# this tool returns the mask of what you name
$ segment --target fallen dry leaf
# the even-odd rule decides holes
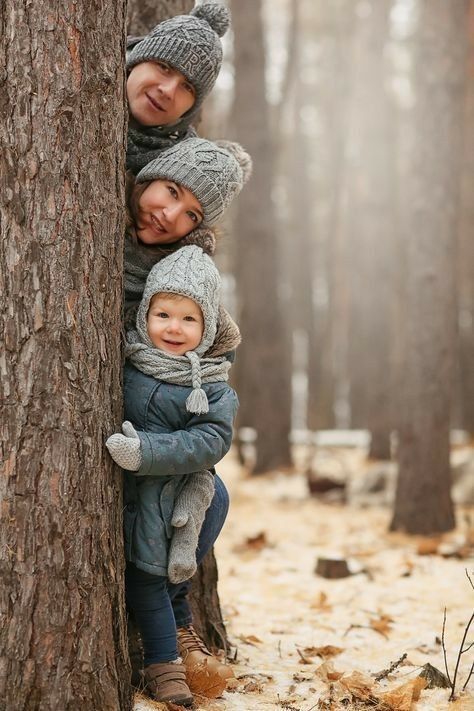
[[[310,604],[310,609],[318,609],[322,611],[331,611],[332,607],[327,601],[328,597],[325,592],[320,592],[318,596],[315,601]]]
[[[416,677],[416,678],[391,691],[384,693],[378,695],[381,701],[388,705],[396,711],[410,711],[413,703],[419,699],[421,692],[427,685],[427,681],[421,677]]]
[[[247,537],[244,542],[235,546],[233,550],[238,553],[242,553],[250,551],[255,552],[259,552],[263,549],[267,547],[271,547],[270,543],[268,542],[267,537],[265,532],[261,532],[252,537]]]
[[[243,642],[250,645],[255,646],[262,643],[261,639],[254,635],[245,635],[241,634],[243,635],[238,635],[238,639],[239,639]]]
[[[315,674],[325,681],[335,681],[340,680],[344,673],[336,670],[331,662],[324,662],[315,670]]]
[[[369,622],[371,628],[386,638],[388,638],[388,632],[390,632],[392,628],[393,619],[387,615],[381,614],[379,618],[373,619]]]
[[[227,685],[226,679],[222,678],[219,674],[208,666],[207,659],[201,664],[197,664],[192,668],[188,668],[187,673],[187,682],[189,687],[193,694],[202,696],[206,698],[216,698],[221,696]]]
[[[339,683],[356,699],[359,699],[364,701],[373,699],[374,695],[373,691],[374,685],[372,680],[356,670],[347,676],[343,676],[339,679]]]
[[[303,649],[303,654],[310,656],[318,656],[324,658],[330,658],[338,655],[342,653],[344,649],[336,646],[330,645],[325,645],[318,647],[307,647]]]
[[[434,555],[438,553],[438,549],[442,541],[442,537],[428,537],[419,539],[417,547],[417,555]]]

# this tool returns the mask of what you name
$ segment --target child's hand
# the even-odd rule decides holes
[[[123,434],[117,433],[110,436],[106,442],[106,446],[111,456],[116,463],[124,469],[131,471],[138,471],[141,465],[142,460],[140,439],[133,426],[130,422],[126,421],[122,425],[122,430]]]

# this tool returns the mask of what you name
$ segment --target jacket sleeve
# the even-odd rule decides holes
[[[231,388],[226,389],[208,397],[209,401],[209,412],[203,415],[191,415],[186,427],[171,433],[158,433],[151,431],[137,431],[142,445],[142,463],[139,470],[132,473],[137,476],[162,476],[183,475],[211,468],[228,452],[232,441],[233,423],[238,405],[237,396]],[[149,404],[148,419],[152,422],[157,402],[153,397]]]

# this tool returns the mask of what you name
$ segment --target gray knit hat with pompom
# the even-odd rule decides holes
[[[209,226],[217,222],[232,201],[236,197],[251,174],[252,160],[240,144],[227,141],[214,142],[200,138],[191,138],[179,142],[150,162],[139,172],[136,178],[137,183],[160,179],[171,180],[190,190],[199,202],[203,211],[205,225]]]
[[[160,23],[129,52],[126,64],[128,70],[140,63],[150,61],[163,61],[182,73],[193,86],[196,92],[196,101],[192,108],[193,112],[199,106],[212,89],[221,68],[223,54],[220,39],[226,32],[230,24],[230,14],[227,8],[220,3],[206,2],[196,7],[187,15],[179,15]]]

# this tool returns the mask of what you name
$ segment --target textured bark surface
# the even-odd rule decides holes
[[[127,18],[128,28],[127,30],[129,35],[140,36],[147,34],[155,25],[164,20],[180,14],[187,14],[194,6],[194,0],[129,0],[127,7]]]
[[[465,75],[467,2],[446,3],[441,0],[425,0],[420,3],[418,23],[413,38],[413,78],[416,104],[412,111],[413,132],[405,189],[412,199],[405,204],[406,300],[404,311],[404,360],[402,370],[399,439],[399,475],[394,513],[391,528],[426,534],[450,530],[455,524],[450,492],[449,435],[456,318],[454,274],[461,132],[462,124],[463,84]]]
[[[273,149],[270,132],[269,111],[265,96],[265,64],[261,4],[252,0],[234,0],[231,4],[234,35],[235,75],[235,93],[233,115],[236,137],[250,153],[254,162],[254,171],[250,183],[238,198],[236,213],[236,221],[239,244],[236,267],[239,305],[239,318],[242,336],[236,368],[240,404],[239,421],[241,425],[254,427],[257,432],[257,455],[255,474],[291,464],[289,444],[291,402],[289,334],[283,328],[283,311],[278,279],[279,264],[272,194],[274,167]]]
[[[217,588],[218,574],[216,560],[212,550],[204,559],[192,580],[192,587],[190,600],[193,617],[193,623],[201,637],[211,650],[228,650],[229,644],[225,627],[222,616]]]
[[[2,707],[11,711],[99,709],[113,711],[129,708],[122,580],[121,480],[105,450],[104,441],[121,420],[120,376],[121,366],[120,341],[122,272],[124,116],[123,77],[125,11],[124,2],[102,3],[91,0],[63,4],[42,0],[31,4],[5,0],[0,11],[1,119],[0,123],[2,256],[0,270],[2,351],[0,355],[0,378],[3,402],[1,425],[2,469],[0,480],[1,512],[1,572],[0,695]]]

